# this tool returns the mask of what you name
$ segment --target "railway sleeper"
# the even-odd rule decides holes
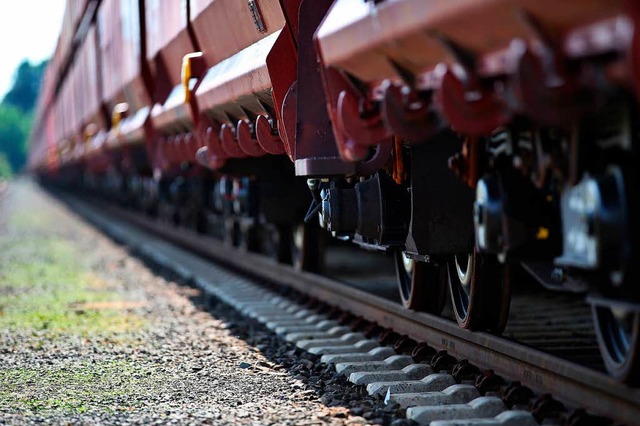
[[[348,376],[350,382],[365,386],[369,394],[376,395],[385,395],[388,402],[407,407],[407,418],[425,424],[433,420],[454,420],[462,424],[537,424],[532,413],[518,411],[508,411],[501,398],[481,396],[476,387],[468,384],[458,384],[454,376],[448,373],[435,373],[430,365],[415,362],[410,356],[396,354],[393,349],[372,343],[375,347],[366,351],[372,345],[363,345],[368,340],[361,340],[348,346],[326,347],[314,346],[322,356],[321,361],[334,364],[337,372]],[[354,334],[349,327],[344,326],[328,328],[320,323],[313,326],[301,326],[310,331],[286,335],[294,343],[301,342],[303,347],[315,340],[320,340],[320,344],[327,338],[334,342],[338,340],[341,344],[350,339]],[[264,301],[263,296],[247,298],[238,293],[236,301],[249,315],[259,318],[266,311],[272,311]],[[281,298],[275,298],[270,302],[275,304],[275,311],[285,310],[292,318],[308,318],[309,311],[300,305],[283,302]],[[341,350],[348,349],[351,353],[331,354],[332,348]],[[277,321],[270,323],[272,331],[283,326]],[[308,340],[310,333],[318,339]],[[322,317],[316,315],[315,322]]]
[[[393,334],[378,327],[379,342],[356,331],[360,329],[371,329],[370,324],[362,321],[347,321],[354,329],[342,326],[339,330],[343,338],[331,338],[331,343],[340,343],[340,346],[314,346],[318,360],[336,365],[355,382],[363,381],[363,389],[373,395],[386,395],[388,400],[409,407],[406,414],[415,413],[415,420],[419,422],[422,404],[437,403],[437,408],[425,409],[428,420],[447,422],[454,424],[524,424],[537,424],[532,414],[514,409],[495,415],[486,399],[510,390],[504,380],[496,375],[474,369],[471,364],[460,362],[444,351],[437,353],[431,347],[431,363],[416,362],[416,358],[398,353],[390,347],[380,345],[380,339],[394,343],[403,337],[396,333],[396,338],[390,339],[383,336]],[[247,278],[216,268],[216,272],[203,275],[188,272],[185,276],[212,297],[254,318],[261,318],[264,324],[269,324],[271,330],[296,324],[305,327],[328,330],[325,326],[318,324],[340,315],[340,311],[322,309],[322,305],[309,309],[317,304],[292,300],[253,283]],[[503,396],[504,406],[511,407],[534,406],[531,402],[533,395],[529,389],[514,383],[511,391]],[[537,416],[557,415],[556,411],[565,409],[548,398],[541,404],[535,404]],[[428,346],[414,344],[399,350],[418,353],[411,348],[418,347],[424,352]],[[364,362],[360,359],[349,357],[371,356],[379,353],[374,362]],[[162,262],[175,266],[171,256],[165,256]],[[514,399],[514,389],[524,389],[517,394],[522,396]],[[306,342],[317,342],[321,340],[298,340],[306,347]],[[469,375],[455,375],[463,369],[468,370]],[[472,386],[475,377],[479,379],[476,386]],[[150,251],[147,255],[158,255]],[[395,381],[399,377],[407,380]],[[349,340],[355,334],[357,339]]]

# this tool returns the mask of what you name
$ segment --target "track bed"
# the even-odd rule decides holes
[[[387,266],[356,277],[339,264],[334,264],[334,279],[297,271],[258,255],[230,248],[215,240],[184,229],[172,228],[138,214],[93,201],[89,202],[67,196],[62,198],[74,209],[118,240],[128,244],[160,263],[168,265],[213,296],[261,322],[300,347],[322,357],[325,362],[333,363],[329,347],[338,345],[336,339],[346,339],[338,353],[363,353],[379,347],[395,346],[394,355],[378,349],[395,360],[401,359],[400,364],[385,368],[398,374],[373,378],[367,373],[380,368],[376,363],[351,367],[336,363],[338,371],[343,368],[348,379],[367,386],[367,391],[374,394],[384,387],[385,377],[396,379],[414,369],[410,381],[422,380],[434,373],[458,372],[451,377],[457,385],[475,384],[465,403],[481,396],[497,396],[502,399],[509,416],[524,416],[512,424],[526,424],[531,414],[519,413],[520,408],[530,410],[537,421],[566,422],[584,414],[578,408],[628,424],[634,424],[640,416],[640,393],[611,379],[603,372],[590,322],[589,309],[577,298],[570,295],[530,292],[527,282],[514,296],[510,324],[503,337],[463,330],[448,318],[405,310],[397,301],[386,299],[389,277]],[[424,406],[429,397],[387,387],[387,400],[396,402],[403,408]],[[207,260],[194,258],[194,253],[230,268],[229,276],[245,276],[242,287],[224,285],[225,280],[211,275]],[[421,421],[433,414],[423,414],[423,409],[413,408],[406,412],[408,417]],[[362,290],[367,279],[376,281],[377,296]],[[360,261],[372,262],[376,256]],[[467,367],[466,360],[475,367]]]

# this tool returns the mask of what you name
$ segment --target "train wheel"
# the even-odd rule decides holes
[[[455,315],[459,326],[466,329],[485,330],[500,333],[504,330],[508,318],[510,301],[510,278],[509,267],[500,264],[495,256],[482,255],[475,252],[470,254],[456,255],[448,263],[448,281]]]
[[[599,346],[605,365],[611,376],[630,385],[637,385],[640,381],[640,313],[599,305],[592,305],[592,312]]]
[[[240,225],[239,236],[239,248],[240,248],[246,251],[257,252],[260,250],[260,234],[259,227],[254,224],[249,225]]]
[[[237,221],[232,217],[224,217],[224,223],[223,240],[225,244],[234,247],[239,247],[241,242],[240,227]]]
[[[159,204],[159,213],[160,221],[167,224],[174,226],[178,224],[178,218],[176,214],[176,210],[174,206],[169,202],[165,200],[161,200]]]
[[[226,233],[227,232],[226,223],[224,217],[220,214],[210,212],[206,214],[206,233],[219,240],[224,241],[227,239]]]
[[[289,226],[283,225],[278,225],[268,224],[263,227],[262,246],[262,252],[270,257],[280,263],[292,264],[291,235],[292,232]]]
[[[198,233],[205,233],[207,229],[207,220],[206,216],[201,208],[192,204],[181,209],[181,215],[180,224],[185,227],[185,228]]]
[[[293,226],[291,234],[290,241],[292,263],[295,269],[313,272],[318,272],[322,270],[324,266],[325,235],[323,231],[317,227],[309,224],[301,223]]]
[[[418,262],[406,257],[403,252],[398,250],[394,253],[395,258],[396,274],[401,300],[404,306],[409,309],[423,311],[438,315],[442,310],[444,305],[447,281],[447,269],[445,265],[439,265],[435,263]]]

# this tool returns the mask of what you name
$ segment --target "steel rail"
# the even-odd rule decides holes
[[[231,266],[236,269],[281,285],[286,285],[302,293],[410,337],[419,342],[424,342],[439,350],[444,350],[459,359],[467,359],[481,369],[492,369],[495,373],[514,381],[518,381],[538,393],[551,393],[557,399],[570,406],[584,407],[594,414],[605,416],[627,424],[637,424],[640,420],[640,389],[629,387],[616,381],[604,373],[590,369],[507,339],[484,332],[473,332],[461,329],[453,322],[435,315],[407,310],[398,304],[323,276],[299,271],[261,255],[239,250],[214,239],[183,228],[177,228],[140,214],[100,202],[95,207],[77,198],[66,195],[61,198],[88,220],[95,224],[97,217],[104,216],[131,224],[200,256]]]

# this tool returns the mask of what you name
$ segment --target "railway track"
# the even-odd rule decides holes
[[[547,424],[563,421],[568,424],[640,424],[640,390],[618,383],[603,372],[586,307],[557,293],[551,300],[544,297],[516,299],[513,309],[519,313],[503,337],[460,329],[454,321],[428,314],[406,310],[398,303],[327,277],[298,271],[257,254],[232,249],[217,240],[180,228],[171,227],[142,215],[93,200],[89,202],[66,194],[57,194],[75,211],[121,242],[162,240],[145,249],[161,263],[170,263],[179,274],[190,277],[207,292],[262,322],[274,331],[284,335],[300,347],[323,356],[324,361],[335,363],[339,373],[347,374],[355,383],[366,384],[369,392],[386,394],[386,399],[404,406],[425,405],[431,400],[406,389],[452,391],[453,400],[466,405],[469,417],[477,409],[500,411],[507,410],[494,424],[530,424],[531,415],[519,412],[519,408],[533,409],[534,418]],[[261,281],[271,283],[267,288],[250,283],[228,287],[210,285],[193,254],[218,262]],[[447,379],[433,388],[417,383],[440,369],[449,370],[458,368],[453,391]],[[312,301],[311,306],[328,306],[333,308],[329,313],[281,297],[278,288],[288,288]],[[411,408],[406,411],[409,418],[425,423],[435,415],[434,410]],[[481,395],[473,388],[485,395],[501,395],[507,406],[492,407],[496,402],[490,398],[470,403]],[[380,343],[395,345],[395,357],[389,362],[390,349],[379,349]],[[391,371],[373,376],[369,369]],[[368,358],[369,365],[349,363]],[[585,415],[581,409],[606,418]],[[467,360],[479,370],[466,366],[462,360]],[[381,336],[377,341],[371,337]]]

